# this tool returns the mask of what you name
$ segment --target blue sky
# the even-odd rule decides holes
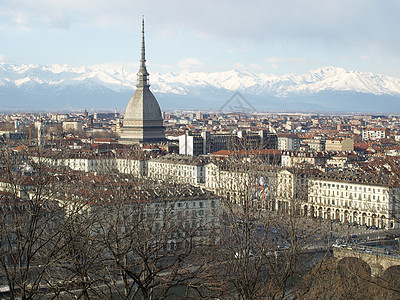
[[[140,44],[141,16],[145,14],[148,69],[150,73],[179,72],[185,70],[210,72],[236,70],[280,75],[291,73],[300,73],[326,66],[335,66],[353,70],[373,72],[400,77],[400,0],[250,0],[246,1],[228,0],[142,0],[0,0],[0,62],[18,64],[69,64],[75,66],[103,64],[113,64],[136,68],[140,54]]]

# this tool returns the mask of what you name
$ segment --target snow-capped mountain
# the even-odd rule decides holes
[[[212,108],[217,109],[236,91],[240,92],[260,110],[317,110],[386,111],[400,111],[400,79],[383,75],[353,71],[332,67],[326,67],[303,74],[290,74],[282,76],[244,72],[235,70],[227,72],[205,73],[185,71],[177,74],[170,73],[164,74],[151,73],[150,78],[151,87],[164,109],[177,108]],[[0,64],[0,104],[3,109],[34,109],[38,110],[51,109],[104,108],[124,108],[135,89],[137,73],[119,66],[106,65],[75,67],[64,65],[20,65]],[[376,105],[377,100],[380,104]]]

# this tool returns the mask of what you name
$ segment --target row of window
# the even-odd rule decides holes
[[[356,201],[338,200],[326,198],[316,197],[310,197],[311,202],[313,203],[317,203],[327,205],[333,205],[349,207],[358,208],[362,209],[367,210],[371,209],[372,210],[384,211],[388,209],[388,206],[384,205],[379,205],[372,204],[372,205],[361,202]]]
[[[381,188],[375,188],[359,186],[357,187],[358,186],[339,184],[332,183],[334,184],[318,182],[314,182],[313,185],[315,186],[322,187],[342,189],[349,190],[355,190],[367,192],[371,192],[371,190],[374,194],[375,192],[379,193],[381,192]],[[382,192],[386,191],[384,190],[386,189],[382,189]]]
[[[358,195],[355,191],[354,194],[351,191],[350,193],[346,192],[333,191],[331,190],[314,190],[313,189],[312,194],[316,195],[329,196],[334,196],[342,198],[345,197],[351,199],[365,200],[372,201],[370,200],[375,200],[380,203],[380,200],[385,201],[387,197],[383,196],[374,194],[365,194],[359,193]]]

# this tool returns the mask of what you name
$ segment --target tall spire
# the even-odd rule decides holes
[[[145,43],[144,16],[142,22],[142,35],[141,48],[140,67],[137,76],[138,80],[137,84],[137,88],[130,100],[126,108],[124,116],[123,125],[121,128],[121,142],[125,144],[143,144],[165,142],[165,128],[163,125],[163,120],[159,104],[149,88],[148,79],[149,75],[146,68],[145,49]]]
[[[144,27],[144,16],[142,16],[142,38],[141,55],[141,66],[144,67],[145,67],[145,39],[144,32],[145,34]]]
[[[150,86],[148,84],[148,78],[147,78],[149,74],[147,71],[145,63],[146,62],[145,55],[145,39],[144,32],[145,34],[144,27],[144,15],[142,18],[142,38],[141,53],[140,68],[138,74],[137,72],[138,78],[137,88],[138,87]]]

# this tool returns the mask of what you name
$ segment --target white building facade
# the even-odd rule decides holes
[[[203,162],[199,159],[193,157],[183,156],[165,156],[151,159],[147,163],[147,174],[148,178],[156,180],[164,181],[174,183],[186,183],[194,185],[200,185],[204,184],[205,180],[205,167]]]
[[[304,213],[310,216],[368,226],[390,229],[399,228],[399,188],[389,186],[384,180],[368,181],[345,180],[340,178],[316,177],[309,180],[308,203],[303,206]]]
[[[387,128],[367,128],[362,131],[362,138],[364,141],[369,140],[378,140],[388,138],[390,138],[390,130]]]
[[[279,134],[278,137],[278,150],[285,150],[292,151],[296,151],[300,149],[300,141],[298,136],[290,134]]]
[[[142,160],[127,158],[117,158],[116,161],[116,167],[118,171],[119,172],[125,174],[130,174],[136,177],[142,177],[147,175],[147,162],[146,160]]]

